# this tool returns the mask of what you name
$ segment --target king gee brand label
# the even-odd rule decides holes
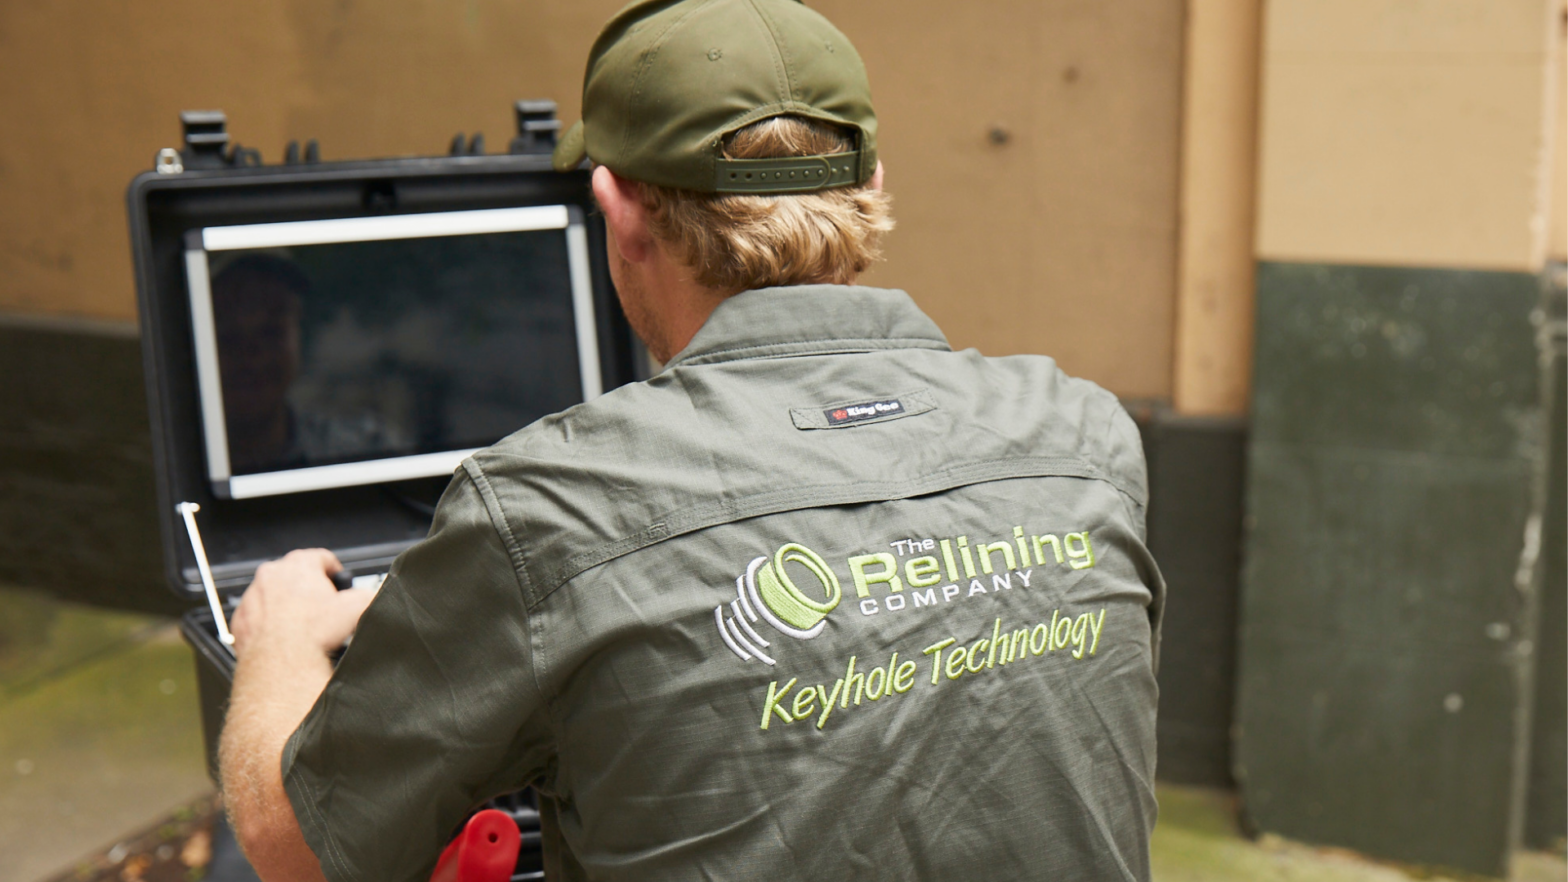
[[[899,399],[885,399],[842,406],[825,410],[824,414],[830,427],[838,426],[883,417],[895,416],[907,412]]]

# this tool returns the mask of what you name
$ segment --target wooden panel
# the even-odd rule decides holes
[[[156,149],[179,144],[179,110],[215,107],[228,111],[232,136],[277,163],[288,139],[320,138],[327,159],[440,153],[456,131],[487,131],[492,150],[503,149],[512,132],[511,101],[524,97],[555,97],[569,118],[576,118],[583,63],[592,37],[622,1],[473,0],[464,4],[403,0],[242,4],[173,0],[152,4],[115,3],[104,0],[20,0],[0,4],[0,116],[8,121],[0,153],[0,308],[117,318],[134,317],[134,293],[122,193],[133,175],[151,167]]]
[[[1549,260],[1568,263],[1568,0],[1562,0],[1557,11],[1552,49],[1555,55],[1553,75],[1550,88],[1555,88],[1547,135],[1551,142],[1551,168],[1548,179],[1548,202],[1547,255]]]
[[[1126,396],[1170,395],[1181,0],[1015,0],[958,7],[929,0],[815,3],[850,35],[867,59],[883,123],[883,147],[900,227],[889,241],[888,261],[866,281],[908,288],[961,346],[977,346],[987,353],[1040,352]],[[10,124],[0,151],[0,308],[121,318],[135,314],[121,193],[159,147],[177,145],[179,109],[219,106],[228,112],[234,137],[275,163],[288,139],[320,138],[327,159],[440,152],[454,132],[483,130],[492,150],[505,149],[515,97],[554,97],[567,121],[577,118],[582,64],[596,31],[623,0],[403,0],[229,4],[175,0],[153,5],[87,0],[17,0],[0,5],[0,113]],[[988,137],[996,124],[1011,135],[1003,145]]]
[[[1188,9],[1182,131],[1179,265],[1177,292],[1173,405],[1179,413],[1195,415],[1240,415],[1246,412],[1250,386],[1253,331],[1255,204],[1258,80],[1262,0],[1192,0]]]
[[[889,239],[888,262],[868,275],[868,282],[906,288],[933,315],[957,347],[975,346],[987,354],[1030,352],[1054,355],[1066,370],[1097,381],[1123,396],[1169,397],[1173,313],[1182,3],[1177,0],[1065,0],[996,2],[958,6],[934,0],[905,0],[891,16],[888,4],[826,0],[815,5],[849,33],[866,58],[883,128],[882,145],[899,228]],[[994,128],[1007,136],[1004,144],[990,138]]]
[[[1495,268],[1530,271],[1538,268],[1545,232],[1541,195],[1544,149],[1549,11],[1559,0],[1271,0],[1266,13],[1260,176],[1259,254],[1263,259]]]

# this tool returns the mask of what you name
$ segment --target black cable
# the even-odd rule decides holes
[[[382,485],[383,491],[389,495],[393,500],[407,509],[427,519],[433,519],[436,511],[436,506],[415,499],[387,485]]]

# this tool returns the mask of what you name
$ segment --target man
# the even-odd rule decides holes
[[[824,19],[792,0],[648,0],[618,13],[593,46],[585,81],[583,120],[561,140],[557,168],[594,160],[593,188],[609,228],[612,276],[631,323],[665,367],[656,377],[538,422],[464,463],[442,501],[429,538],[399,559],[335,673],[326,655],[354,630],[364,599],[330,590],[331,554],[299,551],[260,570],[234,621],[240,661],[221,756],[226,797],[245,850],[265,879],[420,880],[472,805],[532,782],[541,792],[550,879],[1146,879],[1153,803],[1155,663],[1162,582],[1143,544],[1144,469],[1137,430],[1112,396],[1034,356],[995,359],[954,351],[904,293],[852,286],[889,224],[866,76],[851,43]]]

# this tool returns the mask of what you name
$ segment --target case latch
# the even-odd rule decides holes
[[[557,105],[555,101],[546,99],[516,101],[515,108],[518,135],[511,140],[509,152],[513,154],[552,154],[555,148],[561,124],[557,116]]]
[[[226,114],[220,110],[184,111],[180,114],[183,131],[184,147],[179,153],[181,171],[188,169],[211,169],[261,165],[260,151],[235,144],[229,147],[230,138],[226,130]],[[161,173],[174,173],[173,163],[160,151],[158,166]]]

